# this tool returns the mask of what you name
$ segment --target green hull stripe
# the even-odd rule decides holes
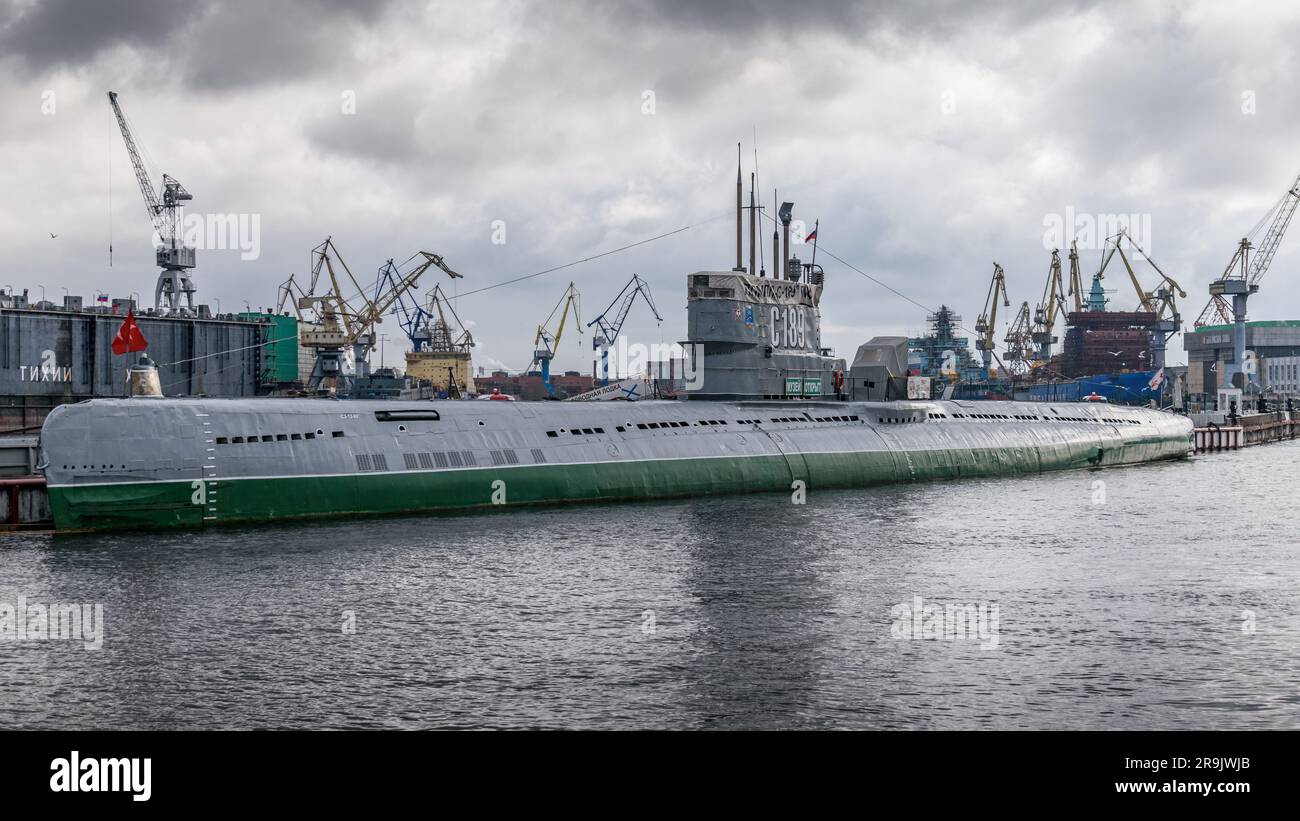
[[[808,490],[856,487],[885,483],[1033,473],[1041,471],[1131,463],[1186,456],[1186,442],[1156,439],[1133,442],[1100,454],[1096,446],[826,453],[520,466],[467,470],[449,470],[243,479],[68,485],[48,488],[56,528],[74,530],[154,527],[189,527],[330,516],[451,510],[498,505],[530,505],[781,491],[790,491],[796,479],[804,482]]]

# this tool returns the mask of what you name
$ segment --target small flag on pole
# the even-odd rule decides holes
[[[810,243],[814,243],[817,238],[817,227],[813,227],[815,228],[805,237],[805,244]]]
[[[123,355],[131,352],[144,351],[147,347],[147,343],[134,317],[133,309],[129,309],[127,316],[112,343],[112,350],[115,355]]]
[[[1164,368],[1162,367],[1152,377],[1148,384],[1148,389],[1154,391],[1160,388],[1164,380]]]

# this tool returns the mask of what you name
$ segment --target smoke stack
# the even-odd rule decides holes
[[[782,224],[784,241],[783,253],[781,258],[782,262],[778,270],[785,279],[790,280],[789,253],[789,241],[790,225],[792,218],[792,213],[793,203],[789,202],[785,202],[780,206],[779,213],[779,217]]]
[[[757,270],[756,261],[756,207],[754,187],[755,182],[753,173],[751,179],[749,233],[749,243],[750,247],[749,260],[749,272],[751,275],[756,274]]]
[[[738,158],[736,188],[736,262],[734,271],[743,271],[742,262],[742,189],[741,152],[741,145],[738,141],[737,149],[738,153]]]

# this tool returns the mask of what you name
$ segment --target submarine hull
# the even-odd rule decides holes
[[[886,483],[1022,474],[1186,458],[1193,427],[1187,418],[1148,409],[1093,404],[990,402],[680,402],[592,403],[331,401],[292,399],[140,399],[98,399],[54,409],[41,432],[42,456],[56,530],[91,530],[212,526],[321,518],[752,493],[861,487]]]

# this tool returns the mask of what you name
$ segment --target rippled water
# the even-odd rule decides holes
[[[0,602],[100,602],[106,625],[102,650],[85,650],[80,642],[0,642],[0,727],[101,728],[483,728],[1183,728],[1300,727],[1300,520],[1292,510],[1300,443],[1286,443],[1173,464],[1018,478],[812,493],[803,507],[775,495],[153,535],[0,537]],[[998,605],[998,647],[983,650],[978,641],[893,638],[891,608],[915,596],[932,603]],[[355,633],[344,633],[345,610],[355,615]]]

